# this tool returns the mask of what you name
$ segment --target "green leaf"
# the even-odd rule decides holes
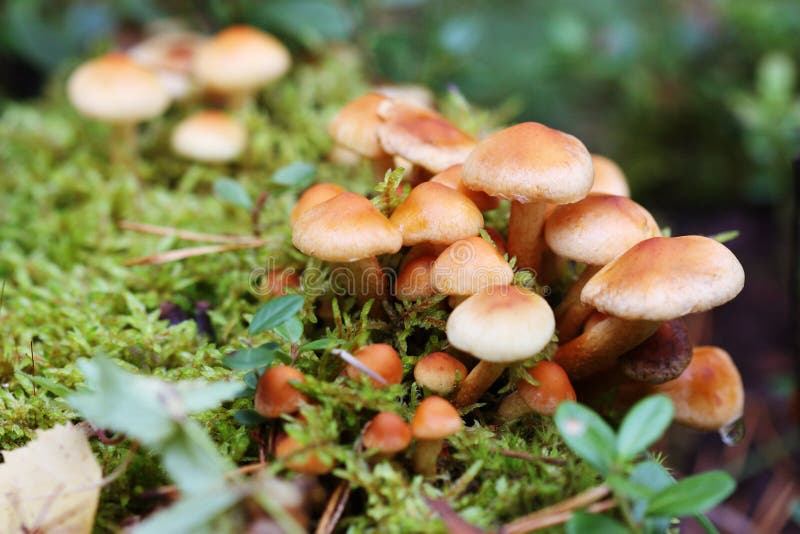
[[[630,532],[625,526],[616,520],[608,516],[599,514],[592,514],[580,511],[576,511],[566,525],[566,532],[569,534],[584,534],[588,533],[597,534],[621,534]]]
[[[31,375],[22,371],[16,371],[15,374],[26,378],[35,384],[43,388],[58,397],[65,397],[72,393],[72,390],[65,386],[45,377],[36,375]]]
[[[629,411],[623,420],[618,432],[617,445],[617,454],[621,460],[630,460],[646,449],[660,437],[669,425],[674,415],[674,406],[671,400],[664,395],[654,395],[639,402]]]
[[[135,534],[159,534],[168,533],[179,534],[195,532],[204,526],[218,515],[235,504],[240,497],[235,491],[229,490],[195,495],[184,497],[171,506],[150,516],[134,529]]]
[[[632,479],[617,475],[611,475],[606,478],[606,482],[612,489],[615,494],[624,496],[633,499],[647,499],[655,492],[645,485],[631,480]]]
[[[647,488],[648,492],[642,497],[633,499],[632,514],[636,521],[641,521],[644,517],[649,501],[652,496],[665,488],[674,484],[675,480],[659,462],[651,460],[637,463],[629,477],[629,481],[640,486]],[[668,523],[669,518],[666,518]]]
[[[276,327],[282,324],[290,319],[301,310],[304,303],[303,297],[298,295],[286,295],[271,300],[259,309],[252,320],[249,328],[250,336]]]
[[[234,413],[234,419],[241,424],[245,426],[254,426],[266,423],[269,421],[253,409],[241,409]]]
[[[706,533],[711,534],[719,534],[719,531],[709,518],[702,514],[698,514],[694,516],[699,525],[703,528]]]
[[[249,210],[253,208],[253,202],[250,196],[244,188],[235,180],[226,177],[216,180],[214,184],[214,192],[217,197],[224,201],[236,206]]]
[[[272,182],[281,185],[301,189],[310,183],[317,172],[316,166],[310,163],[304,162],[295,162],[277,170],[272,177]]]
[[[275,353],[278,348],[278,344],[273,342],[269,342],[257,347],[240,349],[229,355],[222,357],[222,362],[225,367],[237,370],[249,370],[267,366],[271,364],[275,357]]]
[[[296,316],[289,319],[289,320],[275,328],[275,333],[277,334],[290,343],[296,343],[303,334],[304,326],[301,320]]]
[[[254,390],[256,389],[259,378],[259,374],[255,371],[249,371],[243,378],[243,380],[249,389]]]
[[[321,338],[300,346],[300,350],[308,350],[312,351],[319,350],[325,350],[336,346],[342,343],[342,340],[334,338]]]
[[[721,232],[708,237],[722,243],[726,242],[731,241],[739,237],[740,233],[738,230],[733,230],[729,231]]]
[[[711,471],[686,478],[664,489],[651,498],[646,513],[650,516],[672,516],[679,517],[703,513],[720,503],[732,493],[736,486],[735,480],[727,473],[723,471]]]
[[[554,418],[559,432],[568,446],[577,454],[602,474],[606,474],[613,464],[616,444],[616,440],[613,430],[602,418],[590,409],[576,402],[568,401],[562,403],[557,410]]]

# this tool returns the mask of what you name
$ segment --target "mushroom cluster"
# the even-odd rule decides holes
[[[203,109],[186,118],[175,127],[171,140],[172,149],[177,155],[191,160],[208,163],[221,163],[236,160],[246,150],[247,132],[243,124],[231,113],[251,104],[257,91],[282,77],[291,67],[291,58],[286,47],[272,35],[252,27],[240,25],[227,28],[210,37],[170,27],[156,32],[124,52],[115,51],[85,62],[72,73],[68,81],[67,91],[70,102],[83,115],[112,125],[115,129],[110,144],[113,160],[129,161],[136,149],[137,124],[161,116],[173,100],[197,99],[203,108],[209,103],[224,102],[230,110]]]
[[[461,416],[478,407],[502,422],[532,413],[550,417],[562,400],[592,400],[598,390],[626,392],[629,399],[655,392],[667,393],[677,403],[678,422],[704,430],[730,425],[742,414],[743,390],[736,367],[720,348],[692,348],[681,317],[718,306],[734,298],[744,286],[744,272],[736,257],[720,242],[705,236],[664,237],[653,215],[630,198],[625,176],[613,160],[590,153],[576,137],[534,122],[513,125],[477,141],[425,104],[373,91],[345,105],[328,128],[337,150],[347,149],[385,169],[401,160],[415,168],[403,175],[413,188],[395,187],[396,207],[383,212],[370,199],[333,184],[316,184],[302,194],[292,214],[292,242],[302,253],[332,265],[329,298],[348,298],[358,306],[371,301],[376,319],[390,322],[403,305],[427,303],[444,311],[447,343],[441,351],[402,358],[413,365],[413,378],[426,396],[412,419],[410,435],[417,439],[413,465],[419,473],[435,474],[435,460],[446,437],[462,428]],[[401,382],[405,372],[394,347],[385,344],[363,347],[355,356],[384,380],[375,387]],[[487,227],[484,213],[497,208],[510,201],[508,223]],[[383,443],[372,435],[389,422],[374,423],[369,443]],[[345,375],[355,379],[360,371],[348,365]],[[334,274],[345,275],[347,283],[334,284]],[[396,453],[396,441],[382,453]]]

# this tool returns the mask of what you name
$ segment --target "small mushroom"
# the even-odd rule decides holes
[[[656,332],[663,322],[697,312],[704,311],[728,302],[740,292],[744,283],[744,271],[736,258],[725,246],[714,240],[703,236],[684,236],[675,238],[655,237],[640,242],[602,269],[584,285],[580,300],[601,312],[590,324],[588,320],[582,334],[557,349],[554,360],[566,370],[571,379],[578,380],[613,366],[619,356],[640,344]]]
[[[250,26],[238,25],[224,29],[197,49],[193,62],[193,75],[203,87],[227,96],[232,106],[240,107],[251,102],[256,91],[283,76],[291,67],[291,57],[286,47],[272,35]]]
[[[511,256],[516,256],[518,267],[539,270],[543,248],[542,234],[548,203],[563,204],[575,202],[585,197],[591,188],[593,177],[593,172],[590,154],[583,144],[573,136],[537,123],[527,122],[496,132],[479,143],[464,162],[462,170],[463,182],[468,188],[484,192],[491,196],[510,199],[511,205],[508,234],[508,251]]]
[[[292,242],[303,253],[335,264],[339,270],[332,274],[332,283],[345,284],[345,289],[362,303],[372,299],[382,300],[387,297],[386,277],[375,255],[398,252],[402,245],[402,234],[365,197],[349,192],[344,192],[310,208],[299,216],[293,225]]]
[[[498,199],[480,191],[471,190],[463,184],[462,165],[458,164],[452,166],[437,174],[430,179],[431,182],[438,183],[453,188],[466,196],[482,211],[486,211],[494,209],[498,207],[499,203]]]
[[[381,144],[387,153],[400,156],[432,172],[437,173],[464,161],[476,143],[474,139],[433,110],[398,100],[387,99],[380,103],[376,111],[383,122],[378,127],[378,134]]]
[[[417,441],[414,452],[413,463],[415,472],[428,476],[434,476],[436,472],[436,464],[443,445],[444,439],[457,433],[462,429],[463,423],[457,410],[446,400],[437,396],[430,396],[423,400],[419,405],[412,419],[411,426],[412,434]]]
[[[537,387],[526,380],[518,380],[517,385],[517,390],[502,401],[498,409],[498,414],[502,419],[511,420],[532,413],[552,416],[561,402],[569,400],[576,401],[576,393],[566,373],[558,364],[548,361],[541,361],[528,370],[529,376],[539,383]]]
[[[81,114],[112,125],[115,131],[110,143],[112,158],[116,161],[127,160],[136,150],[136,124],[160,115],[165,111],[170,102],[169,95],[154,72],[130,59],[127,55],[120,53],[110,53],[88,61],[79,66],[70,76],[67,83],[67,91],[70,102]]]
[[[430,390],[435,394],[446,397],[455,392],[467,375],[467,369],[463,363],[449,354],[442,352],[434,352],[418,360],[414,368],[414,378],[419,385]]]
[[[402,362],[396,350],[389,345],[380,343],[369,345],[360,349],[354,354],[355,358],[378,375],[384,379],[385,383],[380,382],[374,378],[370,377],[370,379],[376,388],[382,388],[389,385],[398,384],[402,381],[403,375],[403,369]],[[348,364],[343,373],[352,380],[358,380],[362,373],[358,368],[352,365]]]
[[[555,325],[552,310],[544,299],[534,292],[514,286],[494,286],[489,291],[470,296],[452,312],[447,321],[446,330],[448,339],[453,346],[472,355],[481,360],[469,373],[459,389],[454,402],[455,406],[462,407],[475,403],[500,376],[509,364],[531,358],[543,350],[553,337]]]
[[[470,237],[455,242],[442,252],[437,258],[433,266],[431,275],[432,285],[436,292],[449,295],[464,296],[475,294],[494,286],[508,286],[513,280],[514,275],[512,269],[508,263],[490,243],[481,237]]]
[[[202,162],[213,163],[227,162],[237,159],[245,148],[247,141],[247,132],[243,125],[226,113],[213,110],[207,110],[198,112],[183,120],[175,128],[171,137],[171,146],[175,153],[186,158]]]
[[[402,233],[404,246],[410,246],[425,242],[448,245],[458,240],[477,235],[484,222],[480,210],[465,196],[453,189],[437,183],[425,182],[415,187],[404,201],[395,209],[389,220]]]
[[[686,326],[681,319],[674,319],[663,323],[655,333],[641,344],[619,357],[618,362],[622,373],[631,380],[653,384],[661,384],[679,377],[690,363],[692,356],[692,347]]]
[[[413,300],[430,297],[436,294],[431,281],[431,273],[436,257],[434,256],[420,256],[407,263],[401,268],[399,273],[395,282],[395,296],[400,299],[405,300]]]
[[[298,411],[302,403],[308,402],[307,396],[295,388],[292,382],[303,383],[304,379],[302,372],[285,365],[277,365],[266,370],[259,379],[256,389],[254,404],[255,410],[263,417],[274,419],[286,414],[291,414]]]
[[[157,73],[160,80],[171,97],[176,100],[184,99],[192,92],[193,82],[191,75],[193,58],[196,51],[208,38],[203,35],[181,30],[170,29],[165,31],[160,31],[148,37],[127,50],[127,54],[135,61]]]
[[[591,306],[581,302],[580,297],[583,287],[601,268],[639,242],[652,237],[660,236],[660,228],[648,211],[634,201],[624,197],[601,194],[592,194],[575,203],[557,206],[547,219],[545,227],[545,240],[552,251],[561,257],[586,264],[584,271],[575,283],[570,287],[561,303],[555,310],[557,329],[560,342],[566,342],[576,337],[582,325],[593,311]]]
[[[378,138],[377,130],[381,120],[377,113],[378,106],[388,98],[376,93],[367,93],[346,104],[335,116],[329,125],[328,130],[329,134],[337,144],[351,150],[368,159],[375,160],[387,156]]]
[[[432,109],[434,108],[434,96],[431,90],[424,86],[409,84],[390,84],[376,86],[374,91],[391,99],[407,103]]]
[[[612,160],[602,155],[592,154],[592,159],[594,170],[594,182],[589,193],[601,193],[626,197],[630,197],[630,189],[626,178],[620,167]]]
[[[335,184],[329,183],[320,183],[310,187],[300,196],[291,213],[290,218],[290,224],[294,225],[297,220],[300,216],[311,208],[328,200],[346,191],[345,189]]]
[[[377,451],[381,458],[388,458],[408,448],[412,438],[411,428],[398,414],[391,412],[380,412],[367,423],[363,436],[363,445],[365,449]]]
[[[277,459],[282,460],[287,468],[299,473],[311,475],[323,475],[328,473],[332,470],[333,466],[331,462],[323,459],[313,451],[313,447],[309,447],[299,442],[285,433],[281,433],[275,438],[274,454]]]
[[[697,429],[709,431],[720,430],[740,419],[743,413],[744,399],[744,391],[740,374],[728,353],[720,348],[712,346],[694,347],[690,364],[679,377],[663,384],[651,386],[652,393],[663,393],[671,398],[675,406],[675,422]]]

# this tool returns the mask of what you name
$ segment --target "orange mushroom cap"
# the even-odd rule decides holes
[[[576,393],[565,371],[558,364],[548,361],[543,361],[528,370],[528,374],[539,383],[537,387],[525,380],[518,380],[517,387],[520,395],[534,412],[545,415],[552,416],[561,402],[569,400],[576,401]]]
[[[450,167],[432,177],[430,181],[450,187],[458,191],[466,196],[482,211],[487,211],[497,208],[499,204],[499,200],[480,191],[475,191],[468,188],[463,184],[462,165],[458,164]]]
[[[363,444],[366,449],[376,449],[383,453],[390,454],[405,450],[410,444],[412,437],[411,428],[400,416],[392,412],[381,412],[374,417],[367,425],[363,437]]]
[[[413,436],[417,439],[424,440],[434,440],[443,439],[460,431],[464,425],[458,412],[449,401],[437,396],[430,396],[423,400],[419,405],[412,419],[411,426]]]
[[[314,475],[323,475],[329,473],[332,469],[332,464],[323,460],[316,454],[312,451],[301,453],[299,452],[308,447],[283,432],[275,438],[274,453],[276,458],[285,460],[285,466],[294,471],[305,474]]]
[[[434,352],[418,360],[414,368],[414,378],[418,384],[440,395],[448,395],[454,392],[458,385],[467,375],[467,369],[463,363],[449,354],[442,352]]]
[[[368,93],[350,102],[341,109],[333,119],[328,128],[329,135],[334,139],[336,143],[354,151],[363,156],[371,159],[375,159],[386,154],[378,139],[377,131],[381,121],[377,113],[378,106],[383,102],[388,100],[385,96],[375,93]]]
[[[398,384],[402,381],[403,375],[403,369],[402,362],[396,350],[388,344],[372,344],[359,349],[354,355],[360,362],[379,375],[385,380],[387,384],[382,384],[370,377],[370,379],[376,388],[382,388],[394,384]],[[349,365],[345,369],[345,373],[350,379],[357,380],[363,372],[353,366]]]
[[[257,385],[254,402],[255,410],[264,417],[271,418],[277,418],[284,414],[294,413],[299,409],[300,404],[308,401],[307,396],[295,388],[290,382],[304,382],[303,374],[294,368],[284,365],[277,365],[266,370],[259,380]]]
[[[455,242],[439,255],[433,266],[431,277],[433,287],[437,292],[449,295],[469,295],[478,293],[487,288],[494,286],[511,284],[514,276],[513,271],[509,264],[491,244],[481,237],[474,236]]]
[[[405,264],[401,269],[397,277],[395,284],[395,294],[397,298],[407,300],[413,300],[433,296],[436,292],[433,287],[431,281],[431,273],[436,257],[432,256],[420,256]]]
[[[299,198],[292,211],[290,217],[290,224],[294,225],[298,218],[304,213],[313,207],[326,201],[346,191],[345,189],[338,185],[330,183],[321,183],[312,186],[305,190]]]

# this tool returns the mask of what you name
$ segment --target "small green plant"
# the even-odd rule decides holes
[[[717,470],[691,476],[676,482],[659,461],[646,451],[664,432],[673,418],[674,408],[670,399],[662,395],[655,395],[640,401],[626,415],[616,433],[600,416],[590,409],[576,402],[566,402],[561,404],[555,415],[556,425],[566,444],[602,476],[604,484],[613,495],[619,514],[619,520],[610,516],[583,512],[575,513],[567,524],[567,532],[658,533],[667,531],[675,518],[694,516],[708,532],[716,532],[714,526],[703,514],[729,496],[735,488],[735,481],[727,472]]]

